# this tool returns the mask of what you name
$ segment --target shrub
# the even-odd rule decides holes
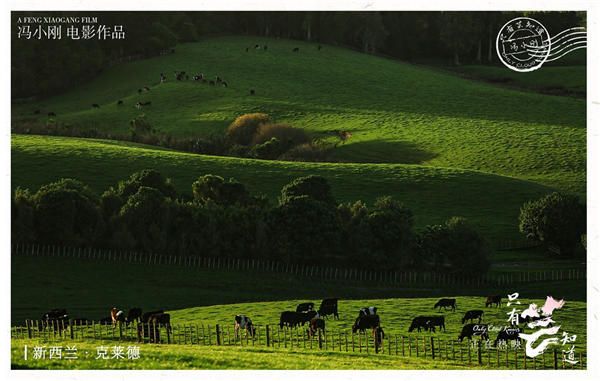
[[[278,157],[279,160],[292,161],[317,162],[322,162],[328,160],[331,148],[321,144],[313,143],[305,143],[293,147]]]
[[[282,188],[280,199],[280,204],[284,204],[296,197],[307,196],[314,200],[324,202],[328,204],[335,204],[336,202],[331,191],[331,189],[326,179],[320,176],[311,175],[311,176],[297,178]]]
[[[251,198],[249,193],[246,189],[244,185],[238,182],[233,179],[225,180],[222,177],[214,175],[206,175],[199,178],[192,184],[192,188],[194,199],[202,203],[213,202],[221,205],[242,204],[246,204]]]
[[[245,114],[240,116],[227,128],[226,135],[232,144],[246,145],[250,145],[260,125],[264,124],[271,123],[271,119],[269,115],[262,113],[252,113],[250,114]]]
[[[256,145],[252,149],[252,153],[254,157],[261,159],[268,159],[273,160],[280,156],[283,152],[283,147],[281,143],[278,139],[274,137],[267,141],[261,144]]]
[[[130,130],[131,134],[134,139],[139,136],[142,136],[154,133],[155,131],[146,118],[145,114],[141,114],[130,121]]]
[[[521,209],[519,219],[519,229],[529,239],[539,241],[548,247],[553,246],[559,249],[560,254],[574,256],[580,251],[581,235],[586,232],[586,206],[581,204],[577,196],[558,193],[552,193],[534,201],[526,202]]]
[[[273,138],[277,138],[281,143],[283,151],[286,151],[295,146],[309,142],[310,140],[307,134],[302,129],[293,127],[286,124],[272,124],[261,124],[255,134],[252,141],[254,145],[262,144]]]

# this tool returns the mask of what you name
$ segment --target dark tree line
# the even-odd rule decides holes
[[[429,226],[421,232],[415,231],[412,211],[391,197],[381,197],[371,207],[360,201],[343,205],[337,202],[326,179],[316,176],[298,178],[283,187],[277,205],[272,205],[263,197],[254,196],[239,182],[212,175],[201,176],[192,185],[192,197],[179,196],[169,180],[154,170],[143,170],[111,187],[99,196],[78,180],[64,179],[43,186],[35,193],[18,188],[12,199],[12,242],[48,244],[77,247],[96,247],[183,256],[199,256],[229,258],[258,258],[275,260],[293,264],[319,265],[323,264],[354,268],[358,266],[370,269],[432,269],[439,272],[477,275],[488,269],[488,247],[479,233],[462,218],[454,217],[442,225]]]
[[[317,11],[295,12],[93,12],[12,12],[12,98],[44,96],[65,90],[79,82],[96,76],[105,68],[124,57],[132,56],[147,57],[156,55],[180,42],[189,42],[215,35],[252,35],[303,40],[344,46],[368,53],[382,54],[405,60],[435,62],[444,64],[479,63],[496,63],[495,40],[499,27],[509,19],[521,15],[527,15],[541,21],[552,35],[572,26],[585,25],[585,12],[335,12]],[[31,15],[97,16],[101,23],[108,25],[123,25],[127,35],[126,39],[113,41],[81,40],[73,41],[67,38],[56,40],[18,39],[16,18]]]

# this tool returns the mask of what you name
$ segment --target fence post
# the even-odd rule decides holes
[[[73,322],[70,318],[69,321],[70,337],[72,341],[74,338],[73,326]]]
[[[555,348],[553,351],[554,367],[554,369],[558,369],[558,358],[557,351]]]
[[[31,325],[29,320],[26,320],[26,325],[28,333],[28,338],[31,339],[32,337],[32,330]]]
[[[216,324],[216,345],[221,345],[221,341],[220,328],[219,324]]]
[[[432,359],[435,359],[435,351],[434,342],[434,338],[432,335],[430,338],[431,344],[430,342],[431,346],[431,351]]]
[[[269,347],[270,345],[270,330],[269,325],[267,325],[265,326],[266,332],[266,346]]]
[[[478,343],[477,350],[478,360],[478,364],[481,365],[482,365],[482,361],[481,344],[481,340],[479,340]]]
[[[319,349],[322,349],[323,341],[322,333],[321,330],[318,330],[318,341]]]

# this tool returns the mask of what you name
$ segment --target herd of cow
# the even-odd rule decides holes
[[[283,311],[280,315],[279,326],[282,330],[285,327],[292,328],[308,324],[307,332],[310,338],[320,332],[325,333],[325,320],[331,316],[335,319],[339,319],[338,304],[339,298],[329,298],[323,300],[317,310],[313,302],[300,303],[294,311]],[[142,309],[136,307],[129,310],[127,314],[116,308],[110,309],[110,316],[98,320],[99,324],[114,325],[122,325],[137,324],[138,337],[150,335],[151,341],[155,341],[159,334],[156,327],[166,327],[167,333],[171,331],[170,315],[163,310],[159,310],[143,313]],[[360,309],[352,327],[352,333],[360,332],[364,333],[370,329],[377,346],[381,343],[385,336],[376,307],[371,306]],[[484,310],[468,310],[464,315],[462,319],[463,326],[458,337],[459,342],[466,338],[471,340],[475,337],[479,337],[484,340],[489,340],[490,325],[481,322],[484,314]],[[84,318],[69,319],[66,309],[54,309],[44,314],[39,324],[39,328],[52,327],[56,329],[63,329],[70,324],[77,325],[83,325],[88,324],[89,320]],[[413,318],[407,332],[424,330],[435,334],[437,328],[446,332],[445,315],[424,315]],[[519,334],[523,332],[518,324],[531,321],[525,320],[514,323],[499,330],[494,343],[495,347],[499,341],[520,341]],[[241,330],[245,331],[249,337],[255,337],[256,329],[252,321],[248,316],[239,314],[234,317],[235,333],[237,338]],[[456,299],[442,298],[432,307],[440,311],[456,311]],[[485,303],[485,307],[500,307],[502,300],[502,295],[487,296]],[[152,333],[150,327],[155,327]]]

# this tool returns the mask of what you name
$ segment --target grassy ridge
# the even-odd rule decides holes
[[[537,198],[551,189],[529,182],[478,172],[426,166],[391,164],[351,164],[280,162],[196,155],[108,141],[66,138],[12,135],[12,186],[27,187],[35,191],[41,185],[63,177],[72,177],[84,181],[99,193],[138,170],[146,168],[154,168],[172,179],[179,192],[191,194],[191,184],[197,177],[208,173],[235,178],[244,183],[255,193],[263,193],[275,201],[282,186],[294,178],[311,174],[323,175],[330,182],[335,196],[341,201],[363,200],[370,203],[378,196],[391,195],[405,203],[414,212],[418,226],[442,222],[453,215],[460,215],[468,218],[490,238],[518,238],[517,219],[520,207],[524,201]]]
[[[154,127],[181,136],[205,136],[221,132],[236,116],[248,112],[267,112],[277,120],[301,127],[317,136],[327,136],[328,131],[339,129],[352,131],[354,137],[335,152],[335,159],[354,162],[430,164],[436,166],[472,169],[522,178],[580,193],[585,193],[585,100],[521,92],[468,80],[444,73],[329,46],[318,52],[314,44],[284,40],[267,40],[245,37],[227,37],[178,46],[176,54],[115,66],[96,79],[65,94],[42,101],[13,107],[13,124],[36,117],[30,114],[34,108],[58,113],[58,121],[106,132],[128,132],[129,120],[141,113],[132,106],[139,100],[152,101],[152,106],[143,110]],[[191,74],[202,72],[212,78],[217,74],[229,82],[228,88],[173,81],[173,70],[184,70]],[[268,44],[268,51],[244,50],[258,42]],[[160,72],[170,75],[168,83],[157,84]],[[137,89],[146,85],[151,86],[151,91],[138,96]],[[579,78],[581,71],[571,73],[569,68],[560,68],[568,75]],[[91,109],[91,103],[100,103],[101,109]],[[125,106],[116,106],[117,99],[124,99]],[[300,53],[291,52],[294,46],[300,47]],[[256,90],[256,96],[248,95],[251,88]]]

